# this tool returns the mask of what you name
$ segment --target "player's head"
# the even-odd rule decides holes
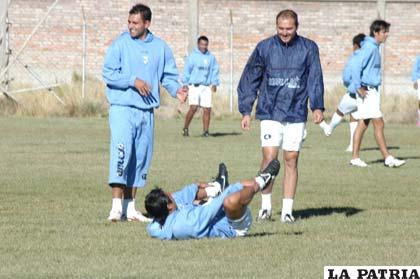
[[[172,202],[170,198],[168,196],[163,190],[159,188],[155,188],[146,196],[145,201],[145,207],[148,214],[156,221],[163,226],[169,213],[169,210],[168,205]]]
[[[353,49],[354,51],[361,48],[361,44],[364,39],[365,39],[366,35],[362,33],[361,33],[357,34],[357,35],[353,37],[352,43],[353,45]]]
[[[383,20],[376,20],[374,21],[373,21],[370,27],[370,36],[375,38],[378,43],[384,43],[388,37],[389,31],[391,24]]]
[[[284,43],[288,43],[289,42],[295,37],[298,26],[299,25],[298,20],[298,15],[292,10],[284,10],[279,12],[276,18],[276,21],[277,33],[280,38]]]
[[[130,9],[128,19],[128,27],[131,37],[135,38],[144,37],[145,34],[147,34],[147,30],[149,27],[151,23],[152,13],[149,7],[145,5],[141,4],[136,4]]]
[[[199,50],[203,53],[207,52],[208,51],[209,39],[205,36],[204,35],[200,36],[197,40],[197,46]]]

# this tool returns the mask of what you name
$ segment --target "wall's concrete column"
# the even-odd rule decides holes
[[[199,0],[188,0],[188,19],[189,17],[188,26],[188,51],[191,52],[196,46],[196,40],[199,33]]]

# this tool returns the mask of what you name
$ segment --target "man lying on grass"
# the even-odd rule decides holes
[[[213,238],[217,237],[222,238],[232,238],[246,235],[252,223],[251,211],[247,206],[251,201],[254,195],[265,188],[278,173],[280,169],[280,163],[276,158],[256,177],[251,180],[246,180],[230,185],[228,183],[228,172],[224,163],[219,164],[219,172],[215,180],[207,184],[202,183],[189,185],[177,192],[172,193],[168,193],[159,188],[153,190],[145,197],[145,207],[149,215],[153,218],[153,222],[147,226],[148,233],[153,237],[164,240],[169,239],[186,239]]]

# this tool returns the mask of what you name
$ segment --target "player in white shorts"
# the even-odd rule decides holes
[[[387,167],[398,167],[406,163],[405,161],[397,159],[390,155],[385,141],[384,130],[384,123],[380,106],[380,94],[377,87],[381,84],[381,58],[379,50],[379,45],[385,42],[388,36],[390,24],[383,20],[376,20],[371,24],[370,31],[370,35],[364,41],[361,49],[355,56],[355,62],[352,68],[352,81],[349,87],[349,91],[357,92],[357,105],[358,113],[360,118],[354,135],[354,139],[351,165],[361,167],[365,167],[368,165],[363,161],[359,157],[361,141],[364,133],[367,128],[370,121],[373,122],[375,138],[384,159],[384,165]]]
[[[324,121],[320,122],[320,126],[323,130],[326,136],[330,136],[335,128],[342,122],[344,115],[350,114],[350,120],[349,124],[350,128],[350,141],[349,145],[346,150],[348,152],[352,152],[353,144],[353,138],[354,132],[357,126],[357,122],[358,118],[356,96],[355,92],[351,92],[347,91],[347,92],[341,99],[337,109],[332,118],[332,119],[329,125]],[[345,87],[349,86],[351,82],[351,69],[355,56],[361,47],[361,44],[365,37],[365,34],[359,34],[354,37],[352,41],[353,45],[353,52],[345,66],[343,73],[343,83]]]
[[[412,76],[413,86],[416,91],[417,89],[418,103],[418,117],[417,126],[420,127],[420,86],[420,53],[416,58],[414,66],[413,65]]]

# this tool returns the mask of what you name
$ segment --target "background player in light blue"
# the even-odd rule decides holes
[[[420,79],[420,53],[416,58],[413,67],[412,72],[412,76],[413,86],[416,91],[417,89],[418,103],[418,117],[417,126],[420,127],[420,85],[419,87]]]
[[[350,116],[349,127],[350,125],[350,141],[349,145],[346,150],[348,152],[352,152],[353,144],[353,136],[354,132],[357,127],[357,118],[358,120],[357,111],[356,92],[351,92],[347,90],[346,94],[342,97],[339,104],[337,109],[332,118],[330,124],[328,124],[323,120],[319,125],[323,130],[326,136],[330,136],[334,130],[341,122],[345,114],[349,114]],[[353,52],[349,58],[347,62],[343,71],[343,83],[346,88],[350,85],[351,81],[351,68],[354,62],[355,56],[359,51],[366,35],[361,33],[353,37],[352,44],[353,42]]]
[[[267,167],[262,171],[260,175],[251,180],[247,180],[233,184],[228,187],[227,176],[227,171],[223,163],[219,167],[219,174],[214,182],[206,184],[192,184],[175,193],[167,193],[159,188],[153,190],[146,196],[145,203],[146,210],[154,219],[152,223],[147,226],[148,233],[153,237],[164,240],[177,239],[206,238],[205,237],[213,238],[217,237],[224,238],[232,238],[246,235],[252,223],[252,219],[250,210],[247,206],[251,201],[254,195],[261,190],[264,189],[279,171],[280,167],[280,162],[276,159],[269,163]],[[203,204],[195,203],[210,198],[210,200]]]
[[[111,135],[110,154],[109,184],[112,189],[112,206],[108,220],[113,221],[118,221],[125,217],[130,221],[151,221],[135,209],[135,199],[138,187],[145,187],[153,150],[154,109],[160,105],[160,92],[159,87],[161,83],[172,96],[184,102],[187,96],[187,88],[183,88],[178,81],[178,73],[173,55],[167,44],[149,31],[152,13],[149,7],[141,4],[133,5],[129,12],[128,21],[128,31],[121,34],[112,44],[106,54],[103,70],[103,77],[106,84],[106,93],[109,104],[110,102],[109,120]]]
[[[199,106],[203,108],[203,136],[205,137],[209,136],[209,128],[211,115],[212,99],[212,94],[216,91],[219,84],[219,67],[214,55],[208,51],[209,39],[205,36],[200,36],[197,41],[197,48],[186,58],[186,64],[184,68],[183,83],[189,86],[189,103],[190,107],[185,119],[183,131],[183,136],[189,136],[189,132],[188,128]]]

